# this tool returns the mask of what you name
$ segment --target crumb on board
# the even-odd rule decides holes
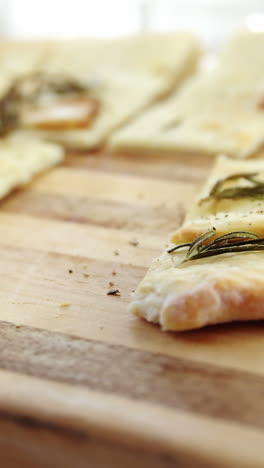
[[[129,242],[130,245],[135,247],[138,246],[139,243],[137,239],[131,239]]]
[[[110,288],[111,287],[114,286],[114,283],[111,281],[110,280],[108,284]]]
[[[59,307],[64,308],[68,307],[72,304],[68,303],[63,303],[59,305],[61,306]]]
[[[112,275],[115,276],[117,274],[116,271],[112,271]]]
[[[114,255],[117,256],[119,255],[119,251],[118,250],[114,250]]]
[[[120,291],[117,289],[111,289],[107,292],[107,296],[108,295],[120,296]]]
[[[84,272],[83,277],[88,278],[90,275],[86,273],[85,274]]]

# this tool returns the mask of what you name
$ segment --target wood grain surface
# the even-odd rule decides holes
[[[167,333],[130,315],[126,310],[130,296],[152,260],[167,244],[170,232],[179,226],[186,212],[213,163],[211,159],[191,156],[180,158],[113,156],[106,153],[69,154],[64,165],[42,175],[24,190],[17,191],[1,202],[0,219],[0,267],[1,277],[0,300],[0,460],[2,467],[101,467],[169,468],[174,467],[264,467],[264,417],[264,323],[222,325],[185,333]],[[110,296],[106,293],[113,288],[120,290],[120,296]]]

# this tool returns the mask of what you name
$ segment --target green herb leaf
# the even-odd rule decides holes
[[[209,196],[199,201],[200,204],[213,199],[217,200],[222,199],[252,198],[264,198],[264,183],[256,178],[260,174],[256,173],[246,173],[242,174],[240,173],[238,174],[233,174],[227,177],[216,182],[210,191]],[[241,181],[242,180],[246,181],[250,184],[248,186],[238,185],[225,187],[226,183]]]
[[[189,247],[184,260],[183,263],[190,261],[212,256],[228,253],[246,252],[255,251],[260,251],[264,250],[264,238],[258,237],[255,233],[244,231],[236,231],[217,237],[212,241],[208,243],[208,239],[216,235],[215,230],[211,230],[199,236],[194,242],[190,243],[181,244],[174,247],[166,252],[171,253],[183,247]]]

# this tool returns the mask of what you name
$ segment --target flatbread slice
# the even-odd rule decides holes
[[[0,82],[0,95],[9,87],[11,82],[22,76],[31,74],[41,70],[48,59],[49,56],[53,47],[53,42],[40,40],[39,41],[25,40],[21,40],[17,41],[13,40],[4,40],[0,42],[0,67],[1,71]]]
[[[56,97],[56,92],[45,89],[45,96],[38,100],[36,113],[25,119],[20,119],[20,124],[28,135],[33,133],[44,138],[61,143],[68,147],[79,148],[94,148],[102,145],[110,133],[155,101],[167,94],[181,83],[185,77],[189,76],[195,69],[200,55],[200,50],[197,39],[188,33],[175,33],[173,34],[155,34],[141,35],[112,40],[91,39],[63,41],[50,45],[48,57],[41,59],[42,67],[35,63],[35,69],[42,72],[42,82],[45,75],[49,78],[55,75],[63,84],[64,80],[76,82],[75,93],[62,92],[60,87]],[[86,111],[81,103],[83,100],[87,101]],[[55,122],[58,117],[60,125]],[[80,89],[79,95],[77,91],[78,85]],[[67,110],[65,105],[66,98]]]
[[[0,198],[4,197],[16,188],[28,184],[33,178],[37,174],[56,165],[62,161],[64,157],[64,152],[62,148],[55,144],[39,141],[35,139],[31,140],[18,136],[13,136],[12,138],[8,138],[1,140],[0,145]]]
[[[228,232],[235,231],[253,231],[259,236],[264,237],[264,160],[254,160],[239,161],[233,160],[223,155],[219,157],[207,182],[198,197],[193,206],[187,214],[183,224],[172,236],[172,242],[178,243],[187,242],[191,242],[206,231],[216,228],[217,234],[222,235]]]
[[[203,192],[203,198],[208,196],[217,179],[218,170],[221,175],[243,174],[240,180],[243,196],[235,200],[220,200],[213,209],[214,222],[205,222],[199,233],[204,237],[194,238],[197,232],[196,228],[191,231],[191,225],[196,226],[196,221],[200,215],[201,206],[197,203],[190,213],[188,219],[188,231],[185,224],[174,236],[173,240],[176,244],[154,261],[146,275],[137,288],[130,306],[130,311],[148,321],[160,324],[163,330],[181,331],[199,328],[207,325],[240,320],[255,320],[264,318],[264,239],[256,235],[263,232],[264,221],[263,196],[264,178],[262,184],[262,174],[264,175],[264,161],[246,162],[230,161],[225,158],[221,158]],[[235,194],[234,187],[219,184],[218,190],[232,190]],[[207,205],[204,210],[211,213],[213,206]],[[231,184],[238,179],[234,178],[225,183]],[[253,188],[259,193],[256,201]],[[219,216],[223,220],[216,225]],[[229,225],[229,217],[233,222]],[[223,232],[226,237],[220,237]],[[190,244],[190,239],[195,241]]]
[[[121,129],[112,136],[109,145],[112,151],[119,152],[133,153],[138,152],[143,153],[182,154],[187,153],[207,155],[217,155],[221,152],[233,157],[246,158],[263,146],[264,118],[264,84],[263,80],[264,68],[263,48],[264,44],[264,33],[257,33],[243,32],[231,39],[218,63],[216,69],[210,72],[201,72],[191,79],[176,93],[165,102],[157,104],[125,127]]]

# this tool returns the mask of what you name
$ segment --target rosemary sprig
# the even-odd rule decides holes
[[[171,248],[166,252],[170,253],[174,253],[173,252],[180,249],[181,248],[188,247],[186,246],[191,246],[191,243],[182,243],[184,244],[177,245]]]
[[[213,199],[219,200],[220,199],[252,198],[256,198],[260,197],[263,198],[264,194],[264,183],[256,178],[260,174],[256,173],[239,173],[237,174],[233,174],[216,182],[210,191],[209,196],[201,200],[200,203]],[[228,182],[236,182],[242,180],[246,181],[250,184],[247,186],[242,186],[236,185],[225,188],[225,184]]]
[[[198,254],[200,251],[205,242],[210,238],[215,235],[215,229],[212,230],[207,232],[198,237],[195,241],[193,241],[186,255],[186,258],[188,258],[192,256],[196,253]]]
[[[217,237],[209,243],[208,239],[215,235],[215,228],[203,234],[192,242],[178,245],[168,250],[167,253],[172,253],[177,250],[184,247],[188,247],[188,249],[183,263],[194,260],[228,253],[232,253],[256,251],[260,251],[264,250],[264,238],[258,237],[255,233],[244,231],[236,231]]]

